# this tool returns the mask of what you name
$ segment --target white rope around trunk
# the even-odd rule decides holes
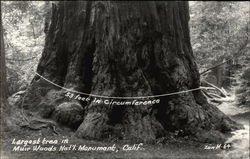
[[[202,89],[210,89],[210,87],[200,87],[192,89],[186,90],[175,92],[163,94],[147,96],[128,97],[121,97],[113,96],[115,97],[109,96],[98,95],[86,93],[77,91],[63,87],[47,79],[38,73],[36,71],[36,75],[37,75],[46,81],[52,84],[53,85],[70,92],[76,93],[88,96],[103,98],[107,98],[120,99],[135,99],[148,98],[152,98],[168,96],[175,95],[179,94],[186,93]]]

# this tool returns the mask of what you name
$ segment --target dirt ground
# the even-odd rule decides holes
[[[167,142],[150,144],[143,143],[140,150],[123,150],[123,146],[127,144],[131,145],[140,143],[134,143],[123,141],[98,141],[79,139],[73,136],[69,136],[67,137],[62,134],[58,135],[57,134],[53,134],[51,130],[45,129],[38,131],[33,131],[24,129],[19,132],[5,133],[2,144],[2,150],[1,159],[64,159],[81,159],[104,158],[110,159],[115,158],[122,158],[126,159],[131,158],[165,158],[163,159],[188,158],[192,159],[199,158],[203,158],[213,159],[220,158],[216,155],[226,150],[217,149],[219,150],[208,150],[204,149],[205,145],[200,143],[191,142],[187,139],[173,139]],[[92,146],[111,146],[114,144],[119,149],[117,152],[91,151],[62,151],[46,152],[42,151],[38,152],[31,151],[25,152],[17,152],[13,151],[14,145],[11,144],[13,139],[21,139],[29,139],[29,140],[33,139],[42,138],[51,139],[61,141],[66,138],[69,139],[69,143],[65,145],[72,145],[76,144],[77,146],[81,145]],[[58,143],[57,147],[61,146]]]
[[[155,143],[144,143],[139,150],[123,150],[123,146],[127,145],[131,146],[135,144],[140,144],[140,142],[134,141],[134,143],[130,141],[124,141],[109,139],[102,141],[91,140],[81,139],[75,137],[73,132],[65,128],[65,130],[59,130],[57,135],[52,128],[44,128],[40,130],[31,130],[27,128],[19,128],[14,131],[10,132],[5,132],[2,134],[1,149],[1,159],[84,159],[105,158],[105,159],[122,158],[126,159],[133,158],[141,158],[145,159],[149,158],[151,159],[155,158],[170,159],[211,159],[224,158],[228,159],[230,158],[235,159],[240,158],[247,159],[249,153],[244,151],[249,151],[249,144],[245,143],[245,145],[241,144],[243,139],[249,142],[249,138],[247,135],[249,130],[241,130],[237,132],[232,136],[230,141],[239,146],[224,150],[219,148],[220,149],[205,149],[206,146],[216,146],[216,144],[200,143],[194,141],[187,137],[180,137],[168,136],[168,137],[158,141]],[[18,151],[13,151],[14,145],[12,143],[13,140],[35,140],[39,138],[42,140],[44,138],[54,140],[58,140],[58,144],[53,144],[41,145],[44,146],[50,146],[54,145],[58,149],[52,152],[44,151],[32,151],[33,145],[31,145],[31,151],[22,152]],[[85,145],[89,147],[100,146],[111,146],[115,144],[117,148],[117,152],[109,151],[80,151],[76,150],[62,151],[58,151],[60,146],[66,145],[64,146],[76,145],[77,147]],[[245,125],[249,124],[249,120],[246,120],[249,113],[248,111],[246,116],[246,113],[236,115],[232,118]],[[61,144],[61,140],[68,139],[68,143],[65,144]],[[235,157],[234,154],[240,154]],[[241,122],[245,120],[245,123]]]

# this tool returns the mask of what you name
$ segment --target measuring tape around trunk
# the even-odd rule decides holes
[[[86,93],[73,90],[63,87],[49,80],[38,73],[36,71],[36,75],[37,75],[41,78],[55,86],[70,92],[76,93],[88,96],[103,98],[107,98],[120,99],[135,99],[150,98],[154,98],[168,96],[175,95],[179,94],[186,93],[199,90],[204,89],[210,89],[207,87],[200,87],[192,89],[186,90],[175,92],[163,94],[147,96],[128,97],[121,97],[113,96],[115,97],[109,96],[98,95]]]

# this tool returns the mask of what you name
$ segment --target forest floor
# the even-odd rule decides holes
[[[73,133],[66,129],[58,134],[53,133],[52,128],[45,128],[38,131],[31,130],[26,128],[22,128],[17,131],[10,132],[6,132],[3,134],[2,143],[1,159],[80,159],[105,158],[109,159],[116,158],[150,158],[177,159],[181,158],[200,159],[209,159],[224,158],[228,159],[249,158],[249,125],[250,107],[242,106],[244,107],[237,106],[236,102],[229,103],[223,103],[217,107],[226,114],[238,122],[244,125],[245,129],[234,131],[232,136],[225,143],[232,143],[232,148],[224,150],[222,149],[205,149],[206,146],[216,146],[216,144],[212,144],[200,143],[192,141],[188,138],[175,138],[169,137],[163,144],[162,143],[149,144],[143,143],[140,150],[123,150],[123,146],[129,144],[127,145],[140,144],[135,142],[135,143],[123,141],[101,141],[81,139],[74,137]],[[69,142],[64,144],[59,143],[53,145],[58,148],[62,145],[66,145],[67,146],[72,145],[98,146],[110,146],[114,145],[120,150],[116,152],[106,151],[76,151],[78,150],[60,151],[49,152],[41,151],[13,151],[14,145],[12,143],[13,139],[18,140],[22,139],[25,140],[35,140],[39,138],[44,139],[42,138],[61,141],[65,139],[69,139]],[[236,101],[235,91],[232,91],[232,97]],[[48,144],[43,146],[53,146]]]
[[[144,150],[140,150],[138,151],[134,150],[128,151],[120,150],[117,152],[110,152],[92,151],[88,152],[82,151],[66,151],[44,152],[43,151],[37,152],[32,151],[26,152],[12,152],[14,146],[11,143],[14,138],[17,140],[22,136],[21,139],[28,139],[30,140],[39,138],[54,139],[60,140],[65,139],[64,136],[52,135],[50,131],[46,129],[39,133],[26,130],[19,133],[12,133],[7,135],[3,140],[3,151],[1,155],[2,157],[1,159],[53,159],[80,159],[103,158],[111,159],[114,158],[122,158],[126,159],[131,158],[161,158],[165,159],[170,158],[176,159],[177,158],[213,158],[213,159],[220,158],[216,155],[222,153],[223,150],[220,149],[216,150],[205,150],[204,146],[210,144],[204,144],[191,142],[187,140],[181,140],[181,139],[166,143],[162,144],[145,144],[142,146]],[[86,140],[82,139],[80,140],[74,137],[67,137],[69,140],[69,144],[75,145],[98,146],[111,146],[114,144],[121,149],[124,145],[129,143],[124,141],[116,142],[111,142]]]
[[[250,110],[246,111],[246,109],[235,107],[229,104],[219,105],[219,108],[226,113],[236,120],[244,125],[246,129],[240,130],[235,131],[233,136],[228,139],[227,143],[233,143],[233,148],[228,150],[224,150],[220,149],[212,150],[204,149],[206,145],[211,145],[209,144],[199,143],[190,141],[190,140],[181,138],[177,139],[173,139],[163,144],[145,144],[141,147],[144,149],[138,151],[134,150],[128,151],[122,150],[122,147],[127,144],[133,145],[133,143],[129,143],[124,141],[98,141],[90,140],[78,139],[72,135],[61,134],[59,135],[52,133],[51,129],[44,129],[37,131],[33,131],[26,129],[22,129],[18,132],[9,132],[4,134],[3,141],[1,159],[58,159],[77,159],[106,158],[110,159],[115,158],[165,158],[174,158],[172,159],[181,158],[193,158],[191,159],[199,158],[203,159],[206,158],[210,159],[223,158],[248,158],[249,154],[249,122],[248,118],[250,114]],[[56,140],[61,141],[66,138],[68,138],[70,142],[66,145],[71,145],[102,146],[111,146],[114,144],[121,149],[117,152],[89,151],[90,152],[82,151],[64,151],[46,152],[42,151],[38,152],[34,151],[22,152],[16,152],[12,151],[14,146],[11,144],[13,139],[25,139],[34,140],[39,138],[43,139],[43,138]],[[237,108],[237,112],[235,111]]]

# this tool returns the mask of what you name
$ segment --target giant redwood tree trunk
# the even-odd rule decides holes
[[[125,1],[79,1],[75,2],[60,2],[52,6],[51,24],[47,33],[45,48],[39,63],[37,71],[40,75],[61,86],[82,92],[104,96],[134,97],[141,96],[149,96],[174,92],[196,88],[200,86],[199,75],[192,51],[188,26],[189,16],[188,2],[144,1],[145,2]],[[149,105],[108,105],[103,103],[89,102],[82,102],[78,100],[68,99],[61,94],[67,93],[52,85],[39,76],[35,76],[23,106],[30,112],[43,117],[55,119],[60,123],[73,127],[79,137],[100,139],[113,135],[117,135],[123,139],[140,139],[146,141],[152,140],[165,135],[169,131],[182,130],[187,135],[193,135],[202,139],[210,138],[221,136],[221,132],[229,131],[238,127],[235,123],[216,108],[208,103],[200,90],[176,95],[160,97],[160,103]],[[144,98],[136,100],[141,101],[153,99]]]

